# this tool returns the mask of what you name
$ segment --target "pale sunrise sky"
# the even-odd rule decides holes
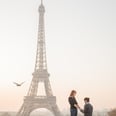
[[[45,15],[45,31],[47,54],[48,71],[50,74],[50,81],[54,95],[57,96],[57,103],[60,109],[61,110],[69,108],[68,100],[67,99],[72,89],[77,90],[77,95],[76,97],[81,107],[83,107],[83,98],[87,96],[91,98],[91,102],[93,105],[95,110],[98,109],[107,109],[116,107],[116,0],[43,0],[44,5],[46,10]],[[0,111],[8,110],[11,111],[17,111],[21,106],[23,102],[23,98],[27,93],[32,78],[32,74],[34,70],[36,50],[36,46],[38,31],[39,16],[38,12],[38,8],[40,4],[40,0],[0,0]],[[26,81],[22,87],[16,87],[13,83],[13,81],[19,82]]]

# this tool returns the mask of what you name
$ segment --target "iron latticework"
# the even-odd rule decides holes
[[[34,73],[32,74],[33,76],[29,90],[27,94],[28,95],[24,97],[24,102],[21,107],[18,113],[17,112],[17,116],[29,116],[31,112],[39,108],[45,108],[51,111],[54,115],[55,116],[61,116],[60,112],[56,103],[56,97],[54,96],[53,95],[49,79],[49,74],[47,70],[46,52],[45,39],[44,21],[44,17],[45,9],[43,5],[43,1],[41,0],[41,5],[39,7],[39,29],[37,43],[36,59]],[[45,91],[46,95],[43,96],[37,95],[38,91],[38,86],[40,82],[44,83]]]

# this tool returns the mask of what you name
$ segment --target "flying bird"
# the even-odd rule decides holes
[[[17,86],[22,86],[20,85],[24,84],[24,82],[20,83],[12,82]]]

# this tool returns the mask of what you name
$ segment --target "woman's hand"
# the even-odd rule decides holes
[[[77,108],[78,107],[77,104],[75,104],[73,105]]]

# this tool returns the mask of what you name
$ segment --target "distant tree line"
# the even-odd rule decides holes
[[[1,115],[2,116],[12,116],[8,113],[6,112]]]
[[[116,108],[108,112],[108,115],[111,116],[116,116]]]

